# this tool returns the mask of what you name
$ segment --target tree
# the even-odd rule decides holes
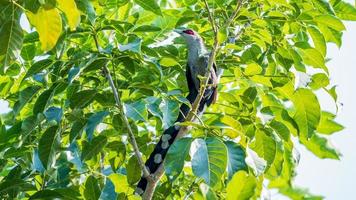
[[[248,0],[208,1],[186,0],[182,1],[166,0],[5,0],[0,2],[0,98],[8,101],[12,111],[1,116],[0,131],[0,198],[5,199],[17,198],[22,199],[58,198],[63,199],[140,199],[138,195],[133,195],[135,185],[142,175],[149,175],[142,163],[150,153],[163,130],[173,124],[179,112],[179,105],[187,102],[185,95],[187,91],[184,74],[186,55],[183,41],[171,34],[174,28],[187,25],[201,34],[212,52],[210,66],[214,60],[218,67],[224,70],[219,85],[219,100],[199,118],[192,111],[186,121],[180,125],[185,127],[169,151],[162,170],[157,175],[151,188],[151,194],[156,199],[256,199],[273,188],[292,199],[323,199],[292,184],[299,158],[295,153],[295,143],[299,142],[318,157],[323,158],[339,159],[340,153],[328,143],[328,135],[342,130],[343,126],[334,121],[335,114],[323,111],[315,94],[319,89],[325,91],[337,102],[336,86],[330,85],[327,64],[327,42],[341,46],[342,31],[346,30],[341,20],[356,20],[356,8],[352,5],[339,0],[289,0]],[[20,23],[28,20],[33,28],[28,33]],[[306,84],[299,84],[299,79],[308,79]]]

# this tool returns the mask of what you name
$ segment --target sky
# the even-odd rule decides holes
[[[344,130],[335,134],[330,137],[333,144],[343,155],[340,161],[327,159],[319,159],[300,145],[296,146],[301,155],[300,163],[297,169],[297,175],[295,181],[296,185],[304,188],[308,188],[311,193],[323,195],[326,200],[349,199],[355,199],[356,161],[356,98],[356,67],[356,22],[345,22],[347,30],[343,36],[343,43],[340,49],[334,45],[328,45],[328,58],[332,59],[328,64],[332,84],[337,85],[337,90],[340,106],[337,115],[336,121],[345,126]],[[318,96],[322,109],[335,113],[336,109],[331,97],[324,93],[318,91]],[[10,111],[6,102],[0,100],[0,114]],[[348,0],[348,2],[353,3],[353,0]]]
[[[313,193],[323,195],[326,200],[349,199],[355,199],[356,161],[356,96],[356,31],[356,22],[345,22],[347,31],[343,34],[343,43],[340,49],[334,45],[328,45],[328,58],[333,59],[326,65],[329,67],[331,83],[337,85],[337,91],[340,105],[336,120],[338,122],[345,126],[344,130],[335,134],[330,137],[333,145],[343,154],[340,161],[325,159],[323,160],[316,157],[300,145],[297,148],[301,154],[301,158],[300,163],[297,169],[298,174],[295,180],[296,185],[307,188]],[[322,109],[336,113],[336,108],[330,97],[324,93],[319,92],[318,96]]]

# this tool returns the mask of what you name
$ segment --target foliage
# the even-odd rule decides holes
[[[1,116],[0,131],[0,199],[32,199],[51,198],[76,199],[140,199],[132,193],[141,174],[141,168],[127,137],[128,130],[115,103],[114,95],[102,70],[105,65],[110,70],[124,106],[124,110],[143,156],[147,158],[164,129],[171,126],[179,113],[178,105],[188,102],[184,97],[187,92],[185,76],[186,48],[182,39],[173,37],[173,28],[187,25],[200,33],[209,48],[213,43],[213,34],[203,2],[195,0],[174,1],[132,0],[13,0],[0,2],[0,98],[8,101],[12,111]],[[181,139],[172,146],[165,161],[166,172],[155,192],[155,199],[180,199],[186,197],[193,199],[256,199],[270,189],[276,189],[282,194],[294,199],[319,199],[323,197],[312,195],[306,190],[295,187],[292,182],[298,161],[294,143],[298,141],[319,158],[339,159],[340,153],[329,144],[328,136],[344,128],[334,120],[336,114],[323,111],[315,93],[321,90],[328,93],[337,102],[335,86],[330,85],[326,54],[328,42],[341,46],[342,33],[345,29],[342,20],[356,20],[356,8],[352,5],[339,0],[261,0],[245,0],[240,11],[229,27],[223,25],[236,8],[236,1],[209,0],[209,4],[216,23],[220,28],[218,36],[221,48],[216,59],[217,66],[224,71],[220,81],[218,102],[209,108],[199,121],[187,124],[193,127],[188,138]],[[20,26],[20,22],[30,21],[31,29]]]

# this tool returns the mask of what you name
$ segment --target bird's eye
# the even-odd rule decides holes
[[[190,35],[194,35],[194,31],[193,31],[189,29],[184,31],[183,32]]]

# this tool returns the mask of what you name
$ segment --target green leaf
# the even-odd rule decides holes
[[[247,200],[251,198],[254,195],[256,186],[257,186],[257,182],[254,176],[248,174],[244,171],[239,171],[233,176],[232,180],[228,183],[227,188],[227,194],[226,199],[229,200]]]
[[[78,25],[79,25],[80,21],[80,13],[78,9],[74,0],[57,0],[58,6],[59,9],[65,13],[68,23],[69,26],[71,30],[75,30]]]
[[[70,107],[73,109],[76,108],[82,108],[87,106],[94,98],[97,92],[97,90],[82,90],[72,95],[69,100]]]
[[[115,192],[118,193],[126,193],[131,194],[130,191],[130,186],[127,181],[127,177],[125,175],[121,174],[113,173],[108,176],[109,178],[113,183],[115,187]],[[131,190],[133,191],[132,188]]]
[[[204,140],[202,139],[196,139],[193,144],[195,145],[195,151],[192,156],[192,168],[195,175],[204,179],[206,183],[212,187],[221,181],[222,176],[226,170],[227,164],[227,149],[224,143],[220,141],[220,139],[214,137],[210,137]]]
[[[326,55],[326,49],[327,51],[326,43],[325,39],[321,32],[315,27],[313,26],[311,26],[307,28],[308,32],[310,35],[313,41],[315,49],[319,51],[325,58]]]
[[[75,200],[82,199],[79,197],[81,197],[80,193],[70,188],[58,188],[56,189],[51,190],[47,189],[43,190],[37,192],[30,197],[31,200],[33,199],[37,199],[41,200],[46,199],[62,199],[71,200]]]
[[[306,49],[300,49],[300,53],[303,59],[303,62],[306,64],[311,66],[315,68],[319,68],[324,69],[327,73],[327,69],[325,65],[325,61],[324,58],[321,53],[317,50],[313,48],[310,48]]]
[[[13,179],[7,180],[3,180],[0,184],[0,194],[5,194],[10,191],[14,189],[21,189],[23,191],[33,190],[35,188],[30,184],[21,179],[15,178]]]
[[[57,107],[51,107],[47,109],[44,113],[45,117],[46,117],[47,121],[51,121],[54,120],[59,124],[62,118],[63,114],[63,110],[61,108]]]
[[[354,21],[356,20],[356,8],[352,5],[348,3],[343,1],[339,1],[336,5],[333,6],[337,16],[338,17],[343,20],[347,20]]]
[[[138,38],[133,41],[129,43],[124,45],[120,44],[119,43],[119,47],[118,47],[120,51],[124,52],[125,51],[130,51],[136,53],[140,53],[141,51],[141,44],[142,40]]]
[[[167,67],[170,67],[178,65],[178,66],[180,65],[177,61],[176,59],[169,57],[163,57],[160,61],[160,65]]]
[[[247,165],[245,162],[245,156],[246,158],[245,152],[242,147],[237,144],[234,142],[230,141],[226,141],[225,144],[227,148],[228,154],[228,161],[227,165],[228,179],[231,179],[233,175],[237,172],[241,170],[248,170]]]
[[[344,129],[344,126],[334,121],[335,115],[331,113],[323,111],[321,114],[321,117],[319,125],[318,123],[317,132],[319,133],[329,135],[342,130]]]
[[[335,30],[330,28],[325,25],[319,24],[318,26],[321,31],[323,34],[327,42],[331,42],[335,43],[338,47],[340,47],[342,42],[341,38],[342,36],[342,32],[338,31]]]
[[[178,177],[182,170],[184,166],[184,162],[189,152],[191,144],[193,140],[192,138],[181,138],[173,143],[170,147],[168,151],[164,162],[164,166],[166,174],[170,179],[174,180]]]
[[[106,148],[110,150],[108,157],[110,164],[114,171],[120,167],[125,161],[126,155],[126,145],[122,142],[116,141],[114,141],[107,144]]]
[[[305,147],[315,155],[320,158],[340,159],[341,154],[333,147],[328,139],[324,137],[322,137],[317,134],[313,134],[313,136],[308,140],[301,138],[301,142],[303,143]]]
[[[33,108],[33,112],[35,115],[39,113],[42,113],[49,104],[51,102],[49,102],[52,97],[53,93],[53,90],[51,89],[47,89],[49,90],[45,90],[37,99],[35,103]]]
[[[345,27],[341,20],[334,16],[325,14],[327,15],[320,15],[315,17],[314,19],[318,24],[322,24],[337,31],[341,31],[345,30]]]
[[[255,142],[251,144],[253,148],[252,149],[261,157],[265,160],[267,161],[268,168],[271,164],[272,164],[275,158],[276,150],[276,143],[272,137],[272,135],[268,132],[265,130],[260,130],[258,129],[255,134]]]
[[[154,32],[161,31],[161,28],[156,26],[148,25],[143,25],[141,26],[140,26],[134,29],[133,32]]]
[[[48,169],[52,166],[55,161],[55,159],[58,148],[60,144],[60,134],[58,128],[58,126],[52,126],[46,130],[40,139],[38,146],[38,149],[39,157],[43,165],[46,169]]]
[[[163,114],[163,125],[164,129],[166,129],[173,125],[175,122],[178,116],[179,112],[179,104],[175,101],[168,99],[163,99],[163,100],[160,105],[160,109]]]
[[[285,124],[274,119],[275,120],[272,120],[269,124],[275,131],[280,137],[282,139],[287,142],[290,140],[290,132],[288,128]]]
[[[126,166],[127,174],[127,180],[130,185],[132,185],[136,183],[140,180],[141,176],[141,168],[137,158],[136,155],[133,155],[129,160]]]
[[[86,133],[89,141],[91,140],[95,129],[103,120],[109,113],[108,111],[102,111],[95,113],[91,115],[88,119],[86,127]]]
[[[335,14],[330,5],[327,1],[323,0],[312,0],[312,1],[318,9],[322,11],[323,13],[327,13],[331,15],[334,15]]]
[[[295,114],[293,118],[297,124],[300,132],[300,137],[305,138],[311,138],[315,131],[318,124],[319,124],[320,118],[320,106],[317,98],[312,91],[311,91],[307,89],[298,89],[294,94],[292,100],[294,104],[296,110]]]
[[[105,57],[100,57],[93,60],[89,61],[89,63],[84,67],[83,72],[84,73],[101,69],[107,64],[109,60]]]
[[[12,16],[8,16],[12,19],[4,22],[1,22],[2,24],[0,28],[0,72],[2,75],[4,72],[6,67],[10,64],[11,60],[16,58],[16,51],[20,50],[22,46],[23,38],[23,33],[19,23],[15,18],[14,13]],[[1,59],[1,54],[5,56]]]
[[[61,17],[57,9],[56,8],[50,9],[45,9],[41,7],[37,12],[38,13],[33,13],[29,11],[26,14],[31,24],[36,27],[37,32],[39,33],[39,37],[41,44],[41,49],[44,51],[48,51],[52,49],[56,44],[61,34],[62,30],[62,22]],[[47,19],[45,20],[42,19]]]
[[[328,83],[330,83],[329,78],[326,74],[322,73],[316,73],[318,74],[314,74],[311,79],[312,81],[307,85],[311,88],[315,90],[326,87],[330,84]]]
[[[152,12],[158,15],[162,15],[162,13],[160,7],[157,3],[157,1],[153,0],[135,0],[133,1],[144,9]]]
[[[24,89],[25,90],[20,91],[19,96],[19,100],[14,106],[14,110],[15,114],[18,114],[22,109],[36,94],[40,89],[40,87],[38,86],[31,86]]]
[[[49,67],[54,62],[50,59],[43,59],[45,60],[41,60],[34,63],[27,71],[25,77],[24,75],[24,79],[33,75],[40,72],[45,69]]]
[[[93,176],[89,176],[86,181],[84,185],[84,196],[85,200],[98,200],[101,192],[98,184],[99,184],[98,180]]]
[[[21,52],[20,54],[23,59],[27,61],[30,61],[35,57],[36,53],[36,48],[35,44],[30,43],[32,44],[27,44],[22,47]]]
[[[81,160],[86,161],[84,160],[89,160],[95,156],[101,151],[102,151],[105,146],[107,143],[107,137],[100,135],[98,136],[93,138],[92,141],[84,143],[82,152],[81,156]]]
[[[147,119],[147,115],[148,115],[145,103],[142,101],[138,101],[130,104],[124,104],[125,112],[126,116],[130,118],[135,121],[144,121]]]
[[[253,171],[256,176],[260,176],[264,172],[267,167],[267,163],[263,158],[259,157],[259,156],[256,152],[249,148],[247,148],[247,155],[248,155],[246,159],[245,158],[246,163]]]

